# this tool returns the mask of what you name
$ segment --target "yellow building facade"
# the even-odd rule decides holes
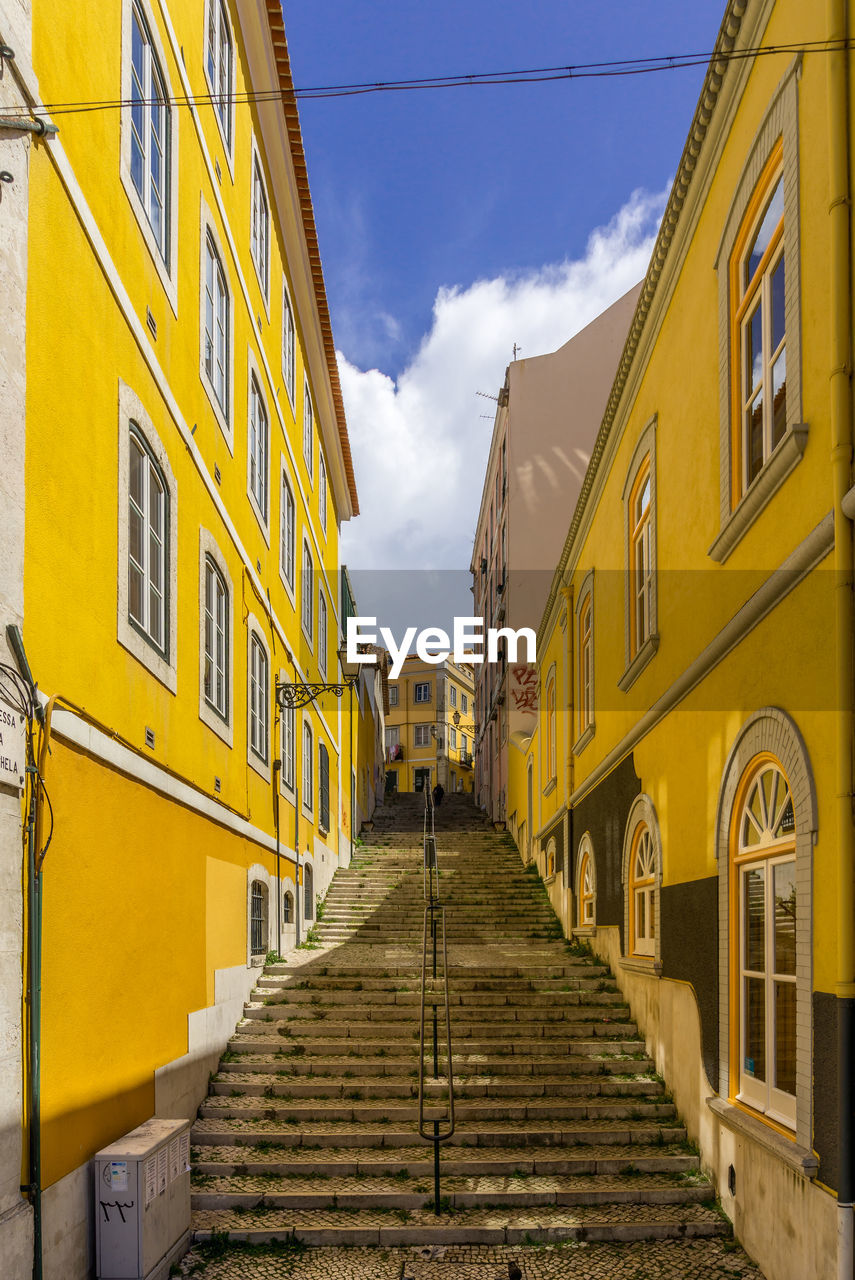
[[[399,678],[389,680],[389,712],[386,723],[386,792],[419,791],[440,783],[445,791],[472,793],[473,789],[474,687],[472,667],[447,659],[437,664],[425,662],[411,653],[405,660]]]
[[[852,580],[851,217],[852,100],[847,5],[738,0],[727,10],[538,634],[538,715],[533,734],[514,743],[509,774],[509,822],[525,858],[535,858],[567,933],[584,939],[612,965],[739,1236],[770,1280],[852,1274],[853,886]]]
[[[325,692],[295,710],[279,704],[278,686],[342,682],[339,526],[359,511],[280,5],[234,0],[124,0],[111,6],[32,6],[32,54],[20,46],[14,69],[30,113],[59,128],[30,149],[27,308],[23,638],[47,714],[42,769],[52,813],[42,824],[53,835],[42,873],[41,1202],[46,1277],[74,1280],[91,1266],[92,1193],[88,1163],[95,1151],[151,1116],[192,1116],[265,954],[297,943],[337,867],[350,860],[353,800],[365,769],[375,781],[382,717],[373,672],[351,696]],[[47,109],[44,103],[99,103],[96,110]]]

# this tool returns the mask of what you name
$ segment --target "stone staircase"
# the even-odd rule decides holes
[[[316,932],[322,947],[265,970],[232,1038],[193,1129],[193,1207],[196,1238],[228,1230],[231,1239],[261,1242],[295,1236],[309,1245],[509,1244],[555,1240],[622,1241],[725,1235],[730,1230],[634,1023],[607,968],[564,940],[540,879],[524,869],[510,837],[493,832],[466,797],[446,796],[436,821],[440,885],[447,916],[457,1129],[442,1149],[441,1215],[433,1213],[433,1150],[417,1134],[418,1019],[423,901],[421,796],[399,795],[378,812],[369,841],[333,879]],[[444,1083],[426,1086],[437,1116],[444,1114]]]

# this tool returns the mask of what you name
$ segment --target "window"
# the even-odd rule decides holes
[[[152,233],[153,240],[163,260],[168,264],[169,179],[170,113],[164,77],[153,49],[149,28],[139,6],[133,3],[131,10],[130,145],[130,175]]]
[[[304,379],[303,446],[303,453],[310,481],[313,479],[314,414],[312,402],[308,381]]]
[[[653,956],[656,934],[655,873],[655,864],[652,838],[646,825],[641,822],[634,833],[631,861],[630,898],[631,954]]]
[[[798,91],[799,63],[794,61],[782,79],[757,132],[734,191],[715,262],[718,279],[720,485],[719,530],[708,552],[713,560],[723,563],[799,462],[807,444],[808,426],[802,421],[801,380],[800,213]]]
[[[295,709],[291,706],[284,706],[280,712],[282,771],[282,783],[285,788],[293,791],[295,783],[295,767],[294,763],[295,741]]]
[[[322,451],[319,448],[319,512],[321,527],[325,533],[327,525],[327,477],[325,464]]]
[[[249,491],[255,505],[259,518],[263,524],[267,525],[268,459],[268,443],[269,437],[267,413],[257,379],[254,373],[250,375],[249,417],[248,428],[248,469]]]
[[[302,794],[302,802],[304,807],[311,812],[314,806],[313,787],[313,734],[310,724],[304,720],[303,729]]]
[[[778,1122],[795,1128],[796,1102],[796,935],[798,907],[796,889],[796,825],[790,785],[775,758],[764,756],[745,773],[735,811],[732,839],[734,913],[738,925],[733,937],[735,984],[733,995],[734,1017],[739,1037],[737,1098]]]
[[[734,368],[734,428],[732,442],[733,506],[756,479],[764,465],[782,439],[786,429],[786,336],[784,218],[783,182],[780,144],[773,154],[753,200],[732,258],[734,352],[738,351],[738,368]]]
[[[229,596],[228,590],[221,571],[212,558],[207,556],[205,562],[204,663],[204,696],[207,703],[226,722],[229,714],[228,699]]]
[[[292,490],[283,468],[282,478],[280,548],[280,570],[287,584],[293,592],[295,569],[295,502]]]
[[[430,745],[431,737],[430,730],[431,726],[427,724],[418,724],[414,726],[414,747],[426,747]]]
[[[468,712],[468,698],[466,694],[461,694],[461,713],[465,716]]]
[[[626,557],[626,669],[618,682],[618,687],[626,692],[658,650],[656,572],[656,482],[655,459],[656,421],[654,416],[639,435],[623,491]]]
[[[295,402],[296,335],[293,311],[288,291],[287,283],[283,280],[283,326],[282,369],[287,393],[292,406]]]
[[[232,151],[232,109],[231,104],[233,67],[232,40],[224,0],[209,0],[205,66],[208,82],[213,94],[212,104],[218,120],[227,153]]]
[[[590,740],[594,731],[594,656],[593,633],[593,571],[589,571],[583,580],[578,592],[576,608],[576,651],[577,655],[576,674],[577,737],[573,750],[581,751]]]
[[[551,781],[557,778],[556,714],[556,684],[554,668],[547,678],[545,701],[546,721],[546,753],[547,779]]]
[[[229,418],[230,320],[230,299],[224,269],[210,230],[205,237],[205,267],[203,365],[208,385],[227,423]]]
[[[577,919],[579,928],[588,928],[594,926],[596,915],[595,905],[596,901],[595,870],[593,850],[590,838],[586,833],[580,841],[577,878]]]
[[[168,659],[168,603],[167,599],[169,524],[169,497],[164,476],[148,444],[136,423],[131,423],[129,457],[128,526],[128,618],[132,625],[163,657]]]
[[[253,956],[265,955],[268,948],[268,907],[269,895],[268,886],[255,879],[251,885],[250,908],[250,951]]]
[[[631,613],[630,618],[631,652],[634,657],[651,635],[650,609],[652,568],[650,528],[651,519],[651,484],[649,459],[645,459],[631,492],[629,508],[630,530],[630,579]]]
[[[464,755],[467,753],[468,748],[468,744],[466,735],[461,733],[460,744],[461,754]]]
[[[429,682],[419,682],[415,684],[414,693],[414,699],[416,703],[426,703],[431,701],[431,687]]]
[[[449,691],[450,705],[456,709],[458,701],[457,694],[457,690],[455,686],[451,685]]]
[[[322,680],[326,680],[327,660],[327,607],[322,588],[319,585],[318,600],[318,647],[317,652],[319,672]]]
[[[283,924],[291,924],[294,920],[294,899],[291,893],[286,891],[283,897]]]
[[[399,690],[397,685],[393,685],[389,684],[389,701],[390,707],[395,707],[399,705]]]
[[[314,916],[313,870],[311,865],[307,863],[304,867],[303,882],[304,880],[304,916],[306,921],[312,920]]]
[[[323,832],[328,832],[330,827],[329,782],[329,756],[325,744],[319,742],[318,755],[318,768],[319,790],[318,804],[319,810],[319,826]]]
[[[311,643],[313,637],[313,630],[314,612],[313,608],[314,574],[312,555],[308,544],[304,542],[302,596],[302,613],[301,618],[303,630]]]
[[[452,750],[457,748],[457,730],[453,726],[449,728],[449,745]]]
[[[266,652],[259,637],[254,631],[250,633],[249,671],[250,751],[264,763],[268,762],[268,662]]]
[[[253,160],[251,218],[251,253],[265,297],[268,291],[269,267],[269,209],[259,154],[253,153]]]

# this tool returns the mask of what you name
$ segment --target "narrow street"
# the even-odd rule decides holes
[[[729,1222],[716,1210],[714,1192],[610,972],[583,947],[564,941],[539,876],[523,866],[509,837],[494,832],[465,796],[449,796],[435,814],[440,893],[447,908],[456,1131],[442,1148],[440,1216],[433,1212],[432,1148],[418,1139],[418,1039],[423,911],[423,798],[404,792],[375,813],[374,829],[349,868],[336,873],[315,932],[320,949],[302,950],[265,969],[214,1077],[192,1133],[194,1229],[202,1247],[184,1260],[182,1273],[215,1277],[310,1276],[411,1277],[520,1276],[759,1276],[731,1243]],[[426,1044],[427,1119],[446,1115],[444,1082],[429,1083],[432,1064]]]

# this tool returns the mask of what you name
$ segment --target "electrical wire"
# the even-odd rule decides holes
[[[397,80],[303,87],[294,89],[295,99],[305,101],[383,93],[547,83],[558,81],[639,76],[704,66],[712,60],[725,64],[763,56],[838,51],[855,47],[855,41],[828,39],[745,48],[736,50],[689,53],[503,71],[471,73]],[[282,89],[277,88],[242,93],[186,95],[146,99],[109,99],[44,103],[33,109],[10,108],[11,113],[30,117],[48,114],[52,116],[125,108],[135,105],[167,104],[178,107],[245,105],[282,100]]]

